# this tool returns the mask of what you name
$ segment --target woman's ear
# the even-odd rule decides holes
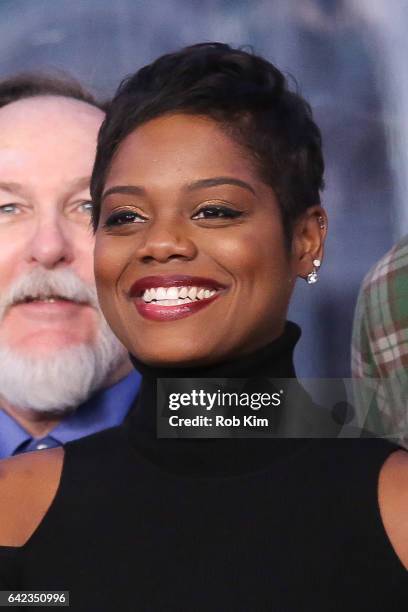
[[[316,282],[317,276],[313,276],[317,271],[322,261],[324,249],[324,244],[327,232],[327,226],[328,222],[326,213],[320,205],[316,205],[308,208],[305,212],[296,222],[293,230],[292,253],[295,274],[300,277],[306,279],[309,277],[309,282]]]

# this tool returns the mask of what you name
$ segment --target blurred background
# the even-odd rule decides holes
[[[303,336],[296,353],[297,372],[302,377],[349,377],[350,340],[353,312],[359,286],[367,271],[408,229],[408,146],[408,72],[404,58],[408,58],[408,1],[401,0],[114,0],[0,0],[0,78],[22,70],[67,71],[82,81],[99,96],[110,96],[122,78],[158,56],[188,44],[213,40],[241,46],[249,45],[296,79],[301,92],[310,102],[322,131],[326,164],[326,188],[322,197],[330,219],[329,238],[319,283],[311,287],[299,281],[290,315],[303,328]]]

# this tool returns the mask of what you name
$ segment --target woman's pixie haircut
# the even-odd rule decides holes
[[[122,82],[111,104],[99,134],[96,159],[91,182],[91,190],[93,202],[93,224],[95,230],[99,222],[101,198],[108,170],[116,151],[123,140],[138,127],[152,119],[168,114],[179,113],[210,117],[226,130],[230,136],[249,151],[262,180],[274,190],[279,202],[286,237],[290,242],[293,223],[308,207],[320,203],[320,191],[323,187],[324,164],[321,147],[321,133],[313,120],[310,106],[299,94],[289,90],[285,77],[274,65],[257,55],[219,43],[204,43],[187,47],[178,52],[165,55],[140,70]]]

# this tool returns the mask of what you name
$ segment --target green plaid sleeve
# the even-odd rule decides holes
[[[408,399],[408,237],[406,237],[381,259],[365,278],[359,294],[354,319],[352,343],[352,373],[354,378],[361,381],[354,386],[359,390],[355,395],[356,409],[361,423],[372,428],[379,433],[384,432],[408,439],[407,417]]]

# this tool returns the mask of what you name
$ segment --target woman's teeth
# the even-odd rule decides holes
[[[198,287],[172,287],[166,288],[160,287],[145,290],[142,296],[144,302],[149,303],[153,301],[157,304],[163,306],[172,306],[191,303],[192,302],[210,298],[218,291],[211,289],[206,289]]]

